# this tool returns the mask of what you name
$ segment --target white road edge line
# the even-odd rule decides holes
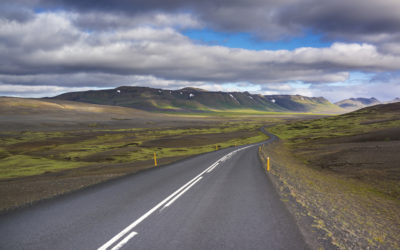
[[[169,196],[155,206],[135,221],[133,222],[100,247],[96,250],[105,250],[121,238],[144,220],[162,206],[166,203],[172,198],[188,186],[190,185],[205,173],[211,169],[214,165],[219,163],[219,161],[225,157],[226,157],[226,155],[222,157],[209,167],[181,187]],[[252,146],[248,146],[236,150],[231,152],[231,153],[226,154],[233,154],[237,152],[245,149]]]
[[[181,196],[186,192],[199,181],[204,177],[200,177],[190,185],[180,193],[177,195],[165,205],[164,206],[163,208],[165,208],[169,206],[174,202]]]
[[[138,232],[132,232],[127,236],[114,247],[110,250],[117,250],[121,248],[131,239],[138,234],[136,233]]]

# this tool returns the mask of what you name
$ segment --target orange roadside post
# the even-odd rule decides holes
[[[157,166],[157,161],[156,152],[154,152],[154,165]]]

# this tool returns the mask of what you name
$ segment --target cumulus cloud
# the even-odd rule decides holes
[[[83,33],[73,26],[67,13],[43,13],[38,15],[37,15],[28,22],[19,22],[7,19],[0,19],[0,49],[3,51],[8,51],[12,55],[11,53],[16,53],[25,52],[29,53],[38,50],[51,50],[58,49],[64,46],[77,42],[82,34]]]
[[[32,22],[24,23],[5,21],[0,22],[0,56],[4,59],[1,65],[0,73],[4,75],[14,75],[57,74],[96,73],[101,72],[106,74],[123,75],[151,75],[160,79],[188,81],[227,82],[251,81],[257,83],[264,83],[294,81],[317,82],[333,82],[347,80],[349,70],[373,71],[394,70],[400,70],[400,56],[380,53],[373,44],[357,44],[335,43],[330,48],[300,48],[293,51],[284,50],[276,51],[255,51],[243,49],[233,49],[220,46],[209,46],[196,44],[172,28],[137,27],[126,30],[87,32],[76,28],[73,24],[73,15],[66,13],[41,13]]]

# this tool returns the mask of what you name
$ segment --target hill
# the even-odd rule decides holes
[[[96,104],[101,104],[128,107],[149,111],[176,112],[205,112],[228,111],[244,110],[282,112],[304,112],[327,113],[339,113],[345,111],[332,103],[322,97],[308,97],[296,95],[268,95],[268,96],[253,94],[246,92],[224,92],[206,91],[201,89],[191,88],[185,88],[178,90],[171,90],[157,89],[145,87],[119,87],[114,89],[66,93],[52,98],[53,99],[75,101]]]
[[[265,148],[263,154],[274,159],[275,164],[271,171],[281,192],[287,192],[283,199],[299,202],[291,207],[306,207],[314,219],[311,231],[321,227],[338,247],[338,249],[398,249],[398,235],[400,235],[400,164],[400,102],[388,104],[379,104],[341,115],[321,119],[297,121],[292,123],[280,124],[268,129],[281,138],[282,142]],[[302,214],[300,208],[297,214]]]
[[[373,97],[369,98],[352,98],[343,100],[335,103],[335,104],[344,109],[351,110],[355,110],[366,107],[376,105],[381,103],[380,101]]]
[[[160,123],[172,124],[178,118],[160,114],[151,113],[141,110],[123,107],[91,104],[64,100],[48,99],[37,99],[6,97],[0,97],[0,114],[1,120],[0,127],[0,131],[29,130],[48,130],[93,128],[116,127],[122,128],[144,126],[150,127]]]

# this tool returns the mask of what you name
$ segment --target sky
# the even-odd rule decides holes
[[[2,0],[0,4],[0,96],[39,97],[52,96],[66,92],[113,88],[120,86],[144,86],[167,89],[177,89],[190,86],[213,91],[247,91],[260,94],[298,94],[308,96],[322,96],[333,102],[352,97],[375,97],[382,101],[388,101],[400,96],[400,0],[394,0],[165,0]]]

